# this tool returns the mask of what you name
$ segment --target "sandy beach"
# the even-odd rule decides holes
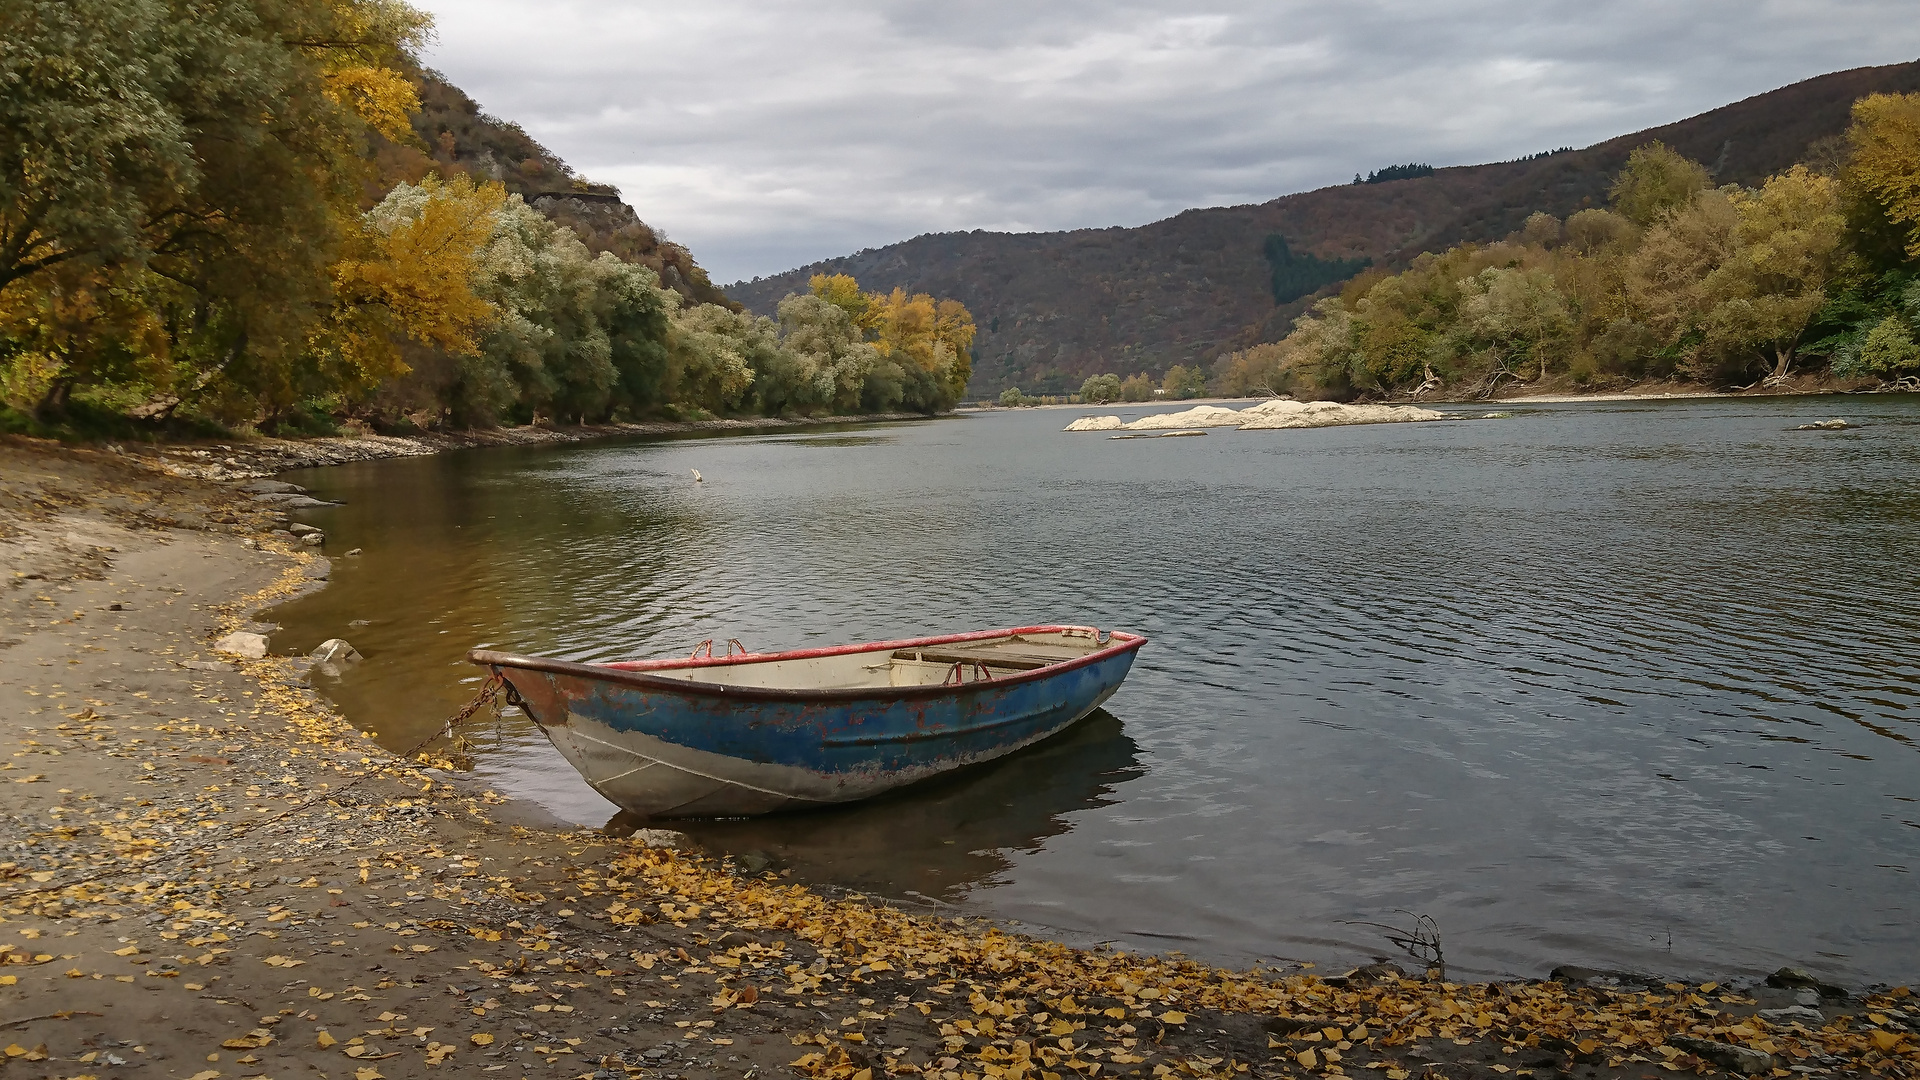
[[[270,603],[326,582],[326,560],[271,533],[282,519],[231,483],[276,460],[256,448],[131,455],[19,439],[0,442],[0,744],[0,841],[0,1077],[597,1077],[914,1076],[943,1080],[1333,1075],[1649,1077],[1668,1073],[1920,1077],[1920,1006],[1905,988],[1828,987],[1794,973],[1742,988],[1573,969],[1549,979],[1463,985],[1404,956],[1359,971],[1223,970],[1177,956],[1083,950],[870,897],[830,895],[707,857],[664,829],[623,836],[569,829],[462,777],[448,743],[403,761],[349,725],[306,685],[302,658],[237,659],[212,647]]]

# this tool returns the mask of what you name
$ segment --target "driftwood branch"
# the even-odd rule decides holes
[[[101,1017],[105,1014],[97,1012],[73,1010],[64,1010],[58,1012],[6,1021],[0,1021],[0,1030],[12,1028],[43,1020],[55,1019],[62,1020],[68,1020],[75,1016]]]

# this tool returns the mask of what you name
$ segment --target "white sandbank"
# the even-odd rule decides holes
[[[1227,427],[1243,430],[1264,430],[1421,421],[1444,419],[1444,413],[1416,407],[1369,404],[1350,405],[1327,401],[1302,402],[1286,398],[1274,399],[1240,410],[1201,404],[1185,411],[1144,416],[1126,424],[1116,415],[1080,417],[1067,426],[1067,431],[1160,430]]]

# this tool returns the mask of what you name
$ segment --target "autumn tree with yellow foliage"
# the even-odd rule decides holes
[[[878,353],[862,394],[862,406],[871,411],[888,411],[899,407],[928,413],[950,408],[960,399],[971,376],[971,347],[977,331],[970,312],[961,302],[897,288],[889,293],[864,293],[851,275],[816,275],[808,282],[812,296],[843,312]]]

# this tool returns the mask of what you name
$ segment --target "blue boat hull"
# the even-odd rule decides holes
[[[1089,714],[1119,689],[1144,638],[1117,633],[1080,659],[996,675],[984,664],[975,682],[956,667],[955,684],[795,690],[701,682],[703,672],[652,665],[592,666],[480,651],[472,657],[505,677],[528,713],[590,785],[621,808],[650,817],[743,816],[861,799],[955,769],[986,762],[1050,737]],[[966,640],[971,635],[742,659],[736,663],[765,663],[789,657],[863,658]]]

